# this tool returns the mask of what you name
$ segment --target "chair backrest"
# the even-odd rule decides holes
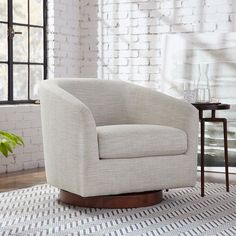
[[[65,90],[77,98],[87,106],[91,111],[94,117],[97,126],[105,125],[122,124],[128,123],[128,116],[126,104],[126,91],[127,83],[120,81],[115,81],[103,80],[87,78],[60,78],[53,81],[61,88]]]

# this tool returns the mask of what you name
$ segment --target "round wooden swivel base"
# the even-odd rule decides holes
[[[100,196],[88,197],[82,197],[78,195],[62,190],[60,190],[59,200],[63,203],[74,205],[82,207],[95,208],[133,208],[144,207],[154,205],[160,203],[162,200],[162,191],[156,191],[148,192],[136,193],[117,195]]]

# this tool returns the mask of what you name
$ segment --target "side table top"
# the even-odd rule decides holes
[[[230,109],[230,105],[229,104],[215,103],[193,103],[191,104],[199,110],[226,110]]]

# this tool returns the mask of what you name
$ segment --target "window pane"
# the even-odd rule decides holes
[[[23,34],[15,34],[15,35],[13,39],[13,61],[16,62],[27,62],[28,60],[28,31],[27,27],[21,26],[14,26],[14,31],[16,32],[20,32]]]
[[[30,24],[35,25],[41,25],[42,27],[43,23],[43,0],[31,0],[30,3]]]
[[[0,20],[3,21],[7,21],[7,0],[0,0]]]
[[[43,79],[43,66],[38,66],[40,65],[32,66],[31,64],[30,69],[30,97],[33,101],[34,100],[39,98],[38,94],[39,86],[40,83]]]
[[[13,74],[14,96],[14,100],[28,100],[28,66],[26,65],[14,65],[13,68]]]
[[[32,28],[31,26],[30,31],[30,62],[35,62],[42,63],[43,61],[43,29],[37,28]]]
[[[28,0],[13,0],[13,22],[18,23],[22,23],[27,24],[28,22]]]
[[[5,24],[0,24],[0,61],[6,61],[8,60],[7,47],[7,25]]]
[[[4,101],[8,100],[8,72],[7,65],[1,64],[0,65],[0,101]]]

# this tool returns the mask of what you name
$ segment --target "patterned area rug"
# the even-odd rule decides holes
[[[57,200],[58,194],[58,190],[48,185],[40,185],[25,189],[4,193],[0,193],[0,236],[15,235],[36,235],[40,236],[47,235],[54,235],[58,236],[63,235],[101,235],[118,236],[125,235],[134,236],[143,235],[147,236],[162,235],[177,235],[181,236],[206,235],[236,235],[236,186],[231,186],[230,193],[225,193],[225,185],[215,184],[206,184],[206,196],[201,199],[199,185],[194,188],[172,190],[164,193],[164,201],[157,205],[150,207],[135,209],[117,209],[113,210],[99,209],[88,209],[63,205],[59,204]]]

